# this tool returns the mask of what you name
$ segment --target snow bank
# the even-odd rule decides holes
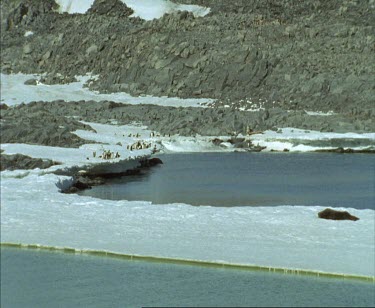
[[[120,172],[137,167],[140,159],[150,156],[155,146],[158,150],[161,146],[152,140],[148,140],[152,147],[145,149],[130,151],[127,146],[132,144],[149,133],[144,126],[137,126],[125,125],[121,126],[115,125],[109,125],[87,122],[82,122],[91,126],[96,132],[91,131],[79,130],[74,133],[84,139],[94,141],[99,143],[90,143],[82,145],[80,148],[65,148],[14,143],[10,144],[1,144],[1,149],[5,151],[5,154],[21,154],[36,158],[48,159],[63,163],[62,164],[50,167],[48,171],[53,171],[62,169],[81,170],[85,170],[89,169],[93,172],[101,173],[116,172]],[[113,153],[119,153],[120,157],[108,159],[103,159],[99,157],[105,151],[109,151]],[[47,171],[42,171],[43,175]],[[137,133],[139,137],[136,137]]]
[[[68,84],[60,85],[47,85],[41,84],[35,85],[25,85],[24,82],[29,79],[37,79],[41,76],[29,74],[13,74],[11,75],[1,74],[1,102],[11,106],[23,103],[29,103],[33,101],[49,101],[60,100],[70,101],[89,100],[100,101],[107,100],[121,103],[134,104],[153,104],[162,106],[187,107],[201,107],[202,103],[214,101],[211,99],[186,99],[163,97],[154,97],[150,96],[134,97],[126,93],[122,92],[110,94],[101,94],[95,91],[91,91],[83,86],[90,76],[78,76],[79,81]]]
[[[352,149],[359,150],[366,148],[369,146],[375,146],[375,133],[344,133],[322,132],[310,130],[305,130],[293,128],[282,128],[277,132],[269,130],[264,132],[263,134],[258,134],[251,136],[251,139],[254,144],[261,146],[266,147],[265,151],[275,150],[280,151],[287,149],[292,152],[306,152],[324,149],[332,149],[337,148],[332,146],[326,146],[308,145],[313,141],[321,141],[321,144],[328,143],[332,140],[342,141],[340,142],[344,145],[346,141],[361,140],[364,146],[351,146]]]

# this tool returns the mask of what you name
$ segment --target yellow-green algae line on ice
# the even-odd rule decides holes
[[[24,249],[30,249],[65,253],[72,254],[80,254],[128,260],[153,262],[162,263],[166,263],[187,265],[208,267],[217,268],[236,269],[240,270],[257,271],[271,272],[287,274],[302,275],[321,277],[342,279],[359,280],[375,283],[375,276],[369,276],[346,274],[323,272],[311,270],[272,267],[264,266],[240,264],[229,263],[221,262],[205,261],[185,259],[150,256],[135,255],[119,253],[101,250],[94,250],[78,249],[67,247],[62,247],[46,246],[34,244],[8,243],[0,243],[0,247],[4,247]]]

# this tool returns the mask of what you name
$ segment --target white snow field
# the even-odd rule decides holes
[[[144,126],[87,123],[98,132],[80,131],[74,132],[85,139],[107,143],[103,145],[89,143],[77,149],[71,149],[20,144],[2,144],[1,148],[8,154],[20,153],[34,157],[48,158],[63,162],[62,166],[54,166],[46,170],[21,170],[1,172],[1,243],[37,244],[47,246],[110,251],[118,253],[230,263],[316,271],[375,277],[375,210],[344,209],[361,219],[357,221],[335,221],[318,219],[316,214],[324,208],[317,206],[233,207],[192,206],[185,204],[173,204],[155,205],[145,201],[113,201],[60,193],[58,188],[70,182],[70,178],[48,173],[59,168],[74,167],[78,170],[86,169],[94,165],[102,171],[111,171],[134,166],[139,158],[149,155],[152,149],[128,152],[126,146],[139,139],[156,144],[158,148],[171,152],[182,151],[234,150],[229,148],[213,148],[208,137],[184,138],[179,136],[150,138],[150,132]],[[81,85],[73,84],[61,86],[24,86],[25,75],[6,76],[2,75],[2,101],[10,105],[37,100],[51,101],[57,99],[91,100],[94,94],[85,92]],[[304,140],[326,138],[363,138],[374,139],[374,134],[329,134],[288,128],[279,133],[269,131],[262,134],[251,136],[253,142],[261,144],[283,142],[282,149],[299,138],[302,145]],[[91,155],[94,150],[100,155],[102,149],[120,152],[121,158],[105,161]],[[128,137],[128,134],[139,134],[139,137]],[[141,101],[155,98],[137,98]],[[302,151],[310,150],[301,146]],[[185,101],[179,100],[183,107]]]
[[[23,177],[18,172],[1,172],[1,242],[36,244],[48,246],[110,251],[120,253],[240,264],[269,266],[279,268],[300,269],[354,275],[374,276],[374,228],[375,214],[373,210],[362,210],[350,209],[350,212],[360,218],[358,222],[348,221],[334,221],[318,219],[317,214],[323,207],[291,206],[267,207],[216,207],[204,206],[200,207],[183,204],[154,205],[144,201],[112,201],[59,193],[55,183],[64,178],[51,174],[40,175],[36,170]]]
[[[208,8],[196,5],[188,5],[176,4],[171,2],[167,0],[120,0],[135,11],[132,16],[141,18],[146,20],[150,20],[162,17],[166,13],[171,13],[179,11],[188,11],[193,13],[197,17],[202,17],[206,15],[210,12],[210,8]],[[60,6],[59,12],[66,12],[71,14],[75,13],[79,13],[83,14],[91,7],[95,0],[55,0]]]
[[[121,103],[134,104],[151,104],[164,106],[187,107],[194,107],[201,106],[201,103],[212,102],[212,99],[185,99],[165,97],[155,97],[149,96],[135,97],[123,92],[108,94],[101,94],[95,91],[91,91],[87,88],[82,86],[92,77],[88,76],[77,76],[78,81],[69,84],[57,85],[47,85],[43,84],[33,85],[25,85],[24,82],[30,79],[40,80],[40,76],[31,74],[1,74],[1,102],[11,106],[34,101],[49,101],[61,99],[67,101],[89,100],[98,101],[108,100]]]

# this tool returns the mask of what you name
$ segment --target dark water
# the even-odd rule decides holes
[[[348,155],[350,154],[302,153],[295,154],[289,153],[199,153],[195,154],[170,154],[157,156],[162,159],[164,163],[140,175],[113,180],[102,186],[97,186],[90,190],[84,191],[80,194],[106,199],[119,200],[144,200],[159,204],[179,202],[195,205],[236,206],[308,205],[317,205],[335,207],[350,207],[360,209],[375,209],[375,156],[363,154]]]
[[[354,307],[375,306],[374,284],[370,282],[348,281],[349,280],[286,275],[264,272],[255,272],[230,269],[217,269],[193,266],[120,260],[98,257],[16,249],[12,248],[1,248],[1,308],[34,307],[101,307],[188,306],[192,307],[203,306],[229,306],[233,307],[244,306],[306,306],[317,307],[338,306]]]

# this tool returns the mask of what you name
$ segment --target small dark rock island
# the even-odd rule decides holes
[[[350,214],[349,212],[345,211],[339,211],[327,208],[327,209],[324,210],[318,213],[318,217],[323,219],[340,220],[350,220],[355,221],[359,220],[359,218]]]

